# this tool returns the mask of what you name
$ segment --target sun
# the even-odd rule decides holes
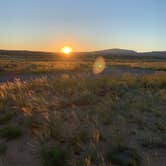
[[[61,51],[63,53],[68,55],[69,54],[72,52],[72,48],[68,46],[66,46],[62,48]]]

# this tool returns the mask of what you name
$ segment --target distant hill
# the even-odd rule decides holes
[[[0,50],[0,55],[10,55],[8,56],[13,55],[14,56],[15,55],[19,55],[17,56],[22,55],[26,55],[24,56],[28,55],[26,56],[37,55],[46,55],[47,54],[48,55],[53,54],[49,52],[35,51],[19,50]]]
[[[149,56],[147,55],[152,56],[166,56],[166,51],[154,51],[150,52],[142,52],[138,54],[141,55],[146,55]]]
[[[55,55],[57,54],[49,52],[34,51],[14,50],[0,50],[0,58],[10,59],[17,60],[17,59],[28,60],[28,59],[31,60],[53,60],[55,59]],[[58,57],[57,55],[56,57]]]
[[[137,55],[138,53],[137,52],[132,50],[118,49],[109,49],[105,50],[95,51],[93,53],[99,54],[97,53],[107,55],[109,54],[114,55]]]

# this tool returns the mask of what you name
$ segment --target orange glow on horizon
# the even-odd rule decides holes
[[[66,46],[62,48],[61,51],[63,53],[67,55],[68,55],[72,52],[72,48],[68,46]]]

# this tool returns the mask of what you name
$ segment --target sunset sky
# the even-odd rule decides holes
[[[74,51],[86,51],[113,48],[117,48],[132,49],[138,51],[166,50],[166,0],[4,0],[0,2],[0,49],[18,49],[29,50],[52,51],[59,51],[64,45],[68,45],[72,47]]]

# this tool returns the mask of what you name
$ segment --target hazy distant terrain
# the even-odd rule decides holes
[[[162,51],[144,52],[137,52],[132,50],[118,49],[109,49],[105,50],[96,51],[86,52],[82,52],[72,53],[75,55],[93,55],[110,56],[125,56],[123,57],[129,56],[134,57],[133,58],[137,56],[142,57],[151,57],[162,58],[166,59],[166,51]],[[46,56],[50,57],[52,56],[59,55],[59,53],[43,52],[28,51],[6,50],[0,50],[0,56],[25,56],[23,57],[30,56]]]

